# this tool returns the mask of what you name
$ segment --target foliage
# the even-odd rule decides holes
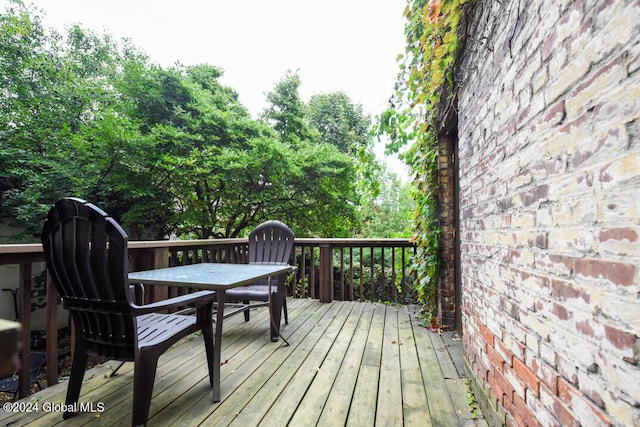
[[[301,80],[298,74],[288,70],[283,78],[275,85],[274,89],[267,94],[267,100],[270,105],[262,114],[262,118],[272,125],[274,129],[279,135],[281,140],[291,145],[295,145],[298,141],[312,139],[312,133],[307,122],[305,112],[305,106],[299,94],[299,88],[301,84]]]
[[[408,238],[412,236],[412,213],[415,207],[415,202],[411,196],[411,189],[409,183],[402,183],[398,177],[384,168],[379,179],[380,191],[377,197],[365,200],[361,204],[361,229],[358,234],[364,237],[393,238]]]
[[[18,0],[11,0],[0,16],[0,193],[0,218],[15,218],[21,233],[16,240],[37,239],[45,212],[56,199],[71,195],[87,199],[101,206],[123,224],[132,239],[161,239],[171,235],[200,238],[241,236],[260,222],[273,217],[287,222],[299,236],[347,237],[356,226],[359,200],[355,179],[362,168],[361,157],[344,151],[309,124],[308,109],[298,94],[300,78],[289,71],[267,97],[270,105],[262,119],[252,119],[234,90],[221,84],[222,69],[206,64],[165,68],[150,63],[146,55],[127,43],[116,43],[109,34],[98,35],[75,24],[64,36],[43,30],[38,13]],[[363,131],[371,124],[345,95],[329,97],[341,102],[335,121],[348,124],[340,130],[355,138],[348,143],[370,151],[371,137]]]
[[[414,236],[418,249],[415,267],[417,275],[417,289],[421,301],[431,308],[435,307],[436,285],[439,265],[438,250],[439,229],[437,211],[437,169],[438,151],[437,147],[438,127],[436,112],[439,105],[449,100],[440,99],[444,85],[453,85],[451,70],[458,48],[458,26],[461,14],[461,8],[465,0],[409,0],[404,14],[407,19],[405,30],[407,43],[404,55],[399,56],[400,69],[397,79],[395,93],[389,106],[378,119],[376,134],[388,136],[387,152],[398,153],[403,146],[412,145],[402,156],[411,168],[414,178],[416,208],[414,217],[416,232]]]
[[[470,414],[470,418],[473,420],[480,418],[482,413],[480,408],[479,403],[476,399],[475,395],[472,388],[470,380],[465,379],[465,384],[467,387],[466,399],[468,407]]]
[[[0,58],[11,66],[2,66],[0,85],[5,104],[0,112],[0,149],[2,161],[2,188],[4,192],[0,211],[3,215],[16,217],[28,234],[37,235],[44,214],[50,202],[63,195],[82,195],[98,202],[108,201],[107,208],[119,205],[118,190],[105,197],[104,188],[112,183],[116,186],[126,186],[129,181],[119,174],[131,141],[123,137],[132,128],[128,118],[122,114],[122,104],[111,82],[103,78],[114,73],[120,60],[119,54],[109,36],[99,37],[76,26],[70,29],[65,43],[57,33],[46,35],[37,16],[31,17],[28,10],[18,2],[13,2],[7,13],[1,16]]]
[[[359,149],[368,144],[371,140],[369,133],[371,126],[371,119],[363,114],[362,105],[354,105],[344,92],[333,92],[313,95],[307,105],[309,125],[318,131],[322,141],[336,146],[341,152],[355,156]]]

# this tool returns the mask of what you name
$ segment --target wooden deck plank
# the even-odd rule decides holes
[[[402,390],[400,370],[400,343],[398,329],[398,307],[394,306],[387,306],[386,309],[384,332],[382,343],[382,354],[376,416],[376,425],[387,426],[398,426],[403,424],[402,399]]]
[[[258,368],[248,375],[247,381],[243,383],[243,387],[248,387],[248,392],[234,393],[230,399],[222,403],[221,408],[214,412],[211,419],[226,425],[230,424],[239,416],[253,419],[251,426],[257,424],[286,384],[285,378],[291,378],[317,342],[322,336],[329,325],[328,318],[339,316],[342,307],[337,305],[330,307],[322,305],[314,312],[304,323],[300,329],[291,337],[290,346],[281,348],[275,353]],[[221,409],[225,411],[222,418],[219,413]]]
[[[150,412],[149,426],[233,425],[256,426],[262,423],[269,426],[306,425],[332,426],[337,425],[369,426],[386,425],[420,426],[482,425],[482,420],[472,420],[466,400],[467,387],[460,371],[462,353],[461,342],[450,333],[439,334],[428,331],[417,322],[410,308],[371,303],[341,302],[322,304],[315,300],[289,300],[290,324],[283,327],[283,333],[291,343],[289,347],[269,341],[268,313],[266,309],[255,310],[249,323],[239,315],[226,320],[223,337],[222,401],[213,404],[201,336],[195,335],[182,340],[160,357]],[[61,413],[0,414],[0,425],[60,426],[127,426],[131,420],[133,364],[126,363],[115,377],[108,376],[118,362],[109,362],[88,371],[79,401],[105,404],[105,412],[101,414],[81,414],[64,422]],[[34,395],[29,400],[43,402],[64,402],[67,384],[63,382]]]
[[[305,393],[309,385],[317,375],[321,364],[334,342],[353,307],[350,303],[335,302],[340,311],[334,316],[325,316],[312,333],[305,340],[288,359],[286,364],[281,365],[256,396],[231,425],[244,426],[258,421],[267,419],[267,425],[286,425],[298,406],[299,400]],[[276,400],[265,404],[268,395],[277,396]]]
[[[444,341],[458,375],[461,378],[465,376],[464,365],[464,355],[463,348],[461,344],[461,337],[457,331],[450,332],[446,332],[442,334],[443,341]]]
[[[293,345],[289,347],[282,347],[282,343],[272,343],[266,339],[258,339],[258,350],[254,352],[252,347],[253,358],[245,360],[241,363],[223,367],[221,386],[222,393],[221,402],[213,405],[211,394],[205,396],[194,393],[185,396],[191,404],[173,410],[162,417],[163,425],[195,425],[204,422],[206,418],[211,416],[217,424],[226,425],[232,421],[262,386],[268,377],[261,376],[263,372],[268,373],[268,371],[260,369],[265,362],[275,351],[276,357],[283,357],[303,339],[313,327],[318,316],[318,310],[322,305],[318,302],[312,302],[304,306],[302,310],[291,317],[286,329],[287,333],[291,335],[289,341]]]
[[[380,367],[382,346],[382,338],[384,329],[385,313],[385,306],[381,304],[375,304],[375,309],[369,333],[365,347],[365,350],[362,361],[363,365]]]
[[[151,407],[149,412],[150,424],[159,411],[171,406],[173,402],[188,391],[198,395],[211,394],[211,390],[208,378],[208,372],[203,342],[201,336],[192,336],[193,346],[180,352],[171,351],[161,355],[154,385],[154,390]],[[121,405],[118,412],[121,416],[115,419],[101,417],[98,423],[105,425],[127,425],[130,421],[130,413]],[[229,358],[229,353],[235,352],[238,346],[245,346],[248,341],[240,340],[241,336],[236,333],[231,335],[225,342],[227,352],[223,355]],[[246,325],[241,315],[226,320],[227,327],[236,326],[232,331],[248,331],[255,330],[255,326]],[[262,328],[264,337],[267,337],[268,325],[268,318],[266,314],[259,311],[256,315],[252,314],[253,320],[260,324],[265,323],[266,327]],[[132,388],[133,376],[128,379],[131,385],[128,390],[126,403],[130,405],[132,397]]]
[[[362,311],[355,331],[344,359],[337,374],[337,379],[332,386],[328,397],[319,419],[317,425],[331,427],[338,425],[345,425],[349,412],[357,379],[372,318],[374,310],[374,306],[370,304],[362,304]],[[375,401],[375,397],[371,400]]]
[[[440,333],[429,333],[429,337],[431,341],[443,375],[445,379],[459,378],[458,372],[452,359],[442,334]]]
[[[384,330],[385,306],[381,304],[375,304],[372,318],[368,333],[364,351],[362,361],[356,382],[353,398],[347,420],[347,426],[375,425],[375,421],[379,379],[382,354],[382,341]]]
[[[405,425],[416,425],[431,426],[431,421],[428,412],[428,402],[424,384],[422,378],[418,356],[418,350],[409,314],[407,307],[401,307],[398,322],[398,327],[400,346],[401,380],[402,384],[403,419]]]
[[[459,420],[458,425],[461,426],[474,426],[476,423],[472,416],[467,400],[467,393],[469,388],[462,377],[457,379],[445,379],[449,393],[452,399]]]
[[[418,351],[423,381],[427,395],[428,405],[432,425],[446,427],[458,424],[458,417],[441,369],[438,356],[430,338],[431,333],[426,328],[419,326],[420,322],[412,315],[411,316],[416,344]]]
[[[335,382],[357,328],[363,310],[363,306],[359,305],[353,307],[347,319],[329,350],[326,357],[319,366],[317,374],[311,384],[303,395],[293,396],[288,396],[283,393],[279,399],[284,399],[290,402],[297,400],[300,402],[295,410],[295,414],[290,421],[290,425],[309,425],[316,424],[321,414]],[[279,409],[277,401],[273,407]],[[272,420],[268,413],[267,419]]]

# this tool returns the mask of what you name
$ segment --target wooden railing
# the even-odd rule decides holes
[[[299,269],[290,279],[288,288],[289,296],[294,297],[319,299],[322,303],[334,300],[385,301],[403,304],[415,303],[416,299],[413,290],[413,275],[409,273],[412,258],[415,253],[415,245],[407,239],[309,239],[301,238],[296,240],[290,263]],[[248,258],[246,239],[221,239],[213,240],[129,242],[130,270],[137,271],[204,262],[246,263]],[[19,396],[23,397],[29,395],[31,338],[31,296],[34,285],[33,274],[44,269],[42,248],[40,244],[0,245],[0,265],[19,265],[19,288],[17,306],[22,327],[20,335],[22,343]],[[50,280],[46,280],[46,326],[47,384],[58,383],[58,334],[57,321],[59,305],[58,293]],[[165,299],[181,291],[177,289],[160,286],[150,286],[145,291],[145,303]],[[17,284],[3,281],[2,288],[15,288]]]

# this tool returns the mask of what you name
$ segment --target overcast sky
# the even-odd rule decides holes
[[[339,91],[347,93],[354,102],[362,104],[365,112],[373,116],[383,110],[392,92],[397,70],[396,57],[404,49],[403,18],[404,0],[183,0],[179,1],[157,0],[31,0],[33,4],[44,11],[44,25],[63,31],[68,24],[77,23],[101,33],[106,30],[118,39],[125,37],[132,39],[133,44],[149,55],[152,61],[167,67],[178,61],[186,65],[206,63],[224,68],[223,82],[238,91],[241,101],[255,116],[266,107],[265,96],[289,69],[298,70],[302,81],[300,92],[306,102],[312,94]]]

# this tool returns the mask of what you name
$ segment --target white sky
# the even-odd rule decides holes
[[[241,101],[255,117],[266,107],[265,96],[284,75],[287,69],[298,70],[301,80],[300,94],[305,102],[312,94],[343,91],[355,102],[362,105],[365,113],[373,117],[383,111],[392,93],[398,68],[395,57],[404,50],[405,41],[403,32],[405,0],[162,0],[25,0],[43,11],[43,24],[64,33],[67,26],[76,22],[99,33],[107,31],[118,39],[129,38],[135,46],[149,55],[151,61],[167,67],[178,61],[186,65],[206,63],[221,67],[225,72],[222,82],[238,91]]]
[[[396,56],[404,49],[403,18],[404,0],[180,0],[93,0],[30,0],[44,12],[44,25],[63,31],[68,24],[77,23],[100,33],[106,30],[117,38],[129,37],[135,46],[149,55],[152,61],[164,66],[173,65],[177,60],[186,65],[206,63],[224,68],[223,82],[238,91],[242,102],[255,116],[266,107],[265,95],[285,73],[287,69],[298,70],[302,81],[300,92],[306,102],[312,94],[342,90],[355,102],[362,104],[366,113],[374,115],[383,111],[392,92],[397,72]]]

